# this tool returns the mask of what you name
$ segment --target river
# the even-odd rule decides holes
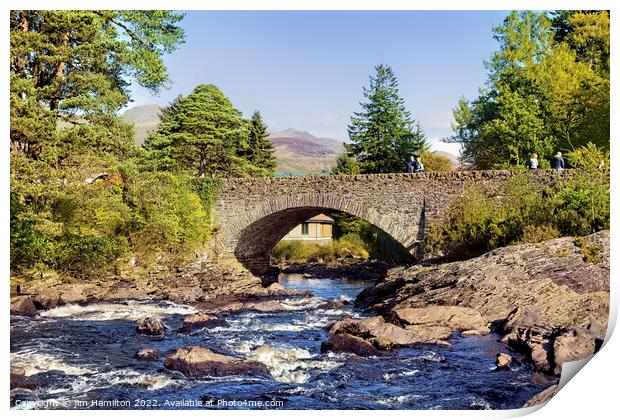
[[[548,384],[540,382],[526,363],[508,370],[494,371],[496,353],[510,351],[491,334],[486,336],[454,336],[451,349],[431,347],[398,349],[389,356],[362,358],[344,354],[320,354],[320,343],[326,339],[325,326],[347,314],[357,318],[367,316],[352,306],[353,299],[367,284],[355,280],[308,278],[296,275],[280,278],[281,285],[293,289],[310,291],[314,296],[301,298],[291,297],[281,299],[289,311],[268,313],[248,312],[225,316],[226,326],[207,328],[188,335],[177,332],[187,314],[196,312],[191,306],[162,302],[127,301],[114,303],[98,303],[85,306],[67,305],[43,312],[35,318],[11,316],[11,366],[24,368],[27,375],[35,375],[41,386],[37,391],[17,390],[12,392],[12,406],[19,409],[48,408],[155,408],[246,408],[321,409],[502,409],[519,407]],[[140,348],[155,347],[165,356],[177,348],[189,344],[205,346],[215,351],[260,361],[268,366],[271,376],[189,377],[164,369],[162,363],[136,360],[133,355]],[[136,321],[145,316],[159,316],[170,329],[164,337],[143,336],[135,331]],[[347,302],[342,309],[326,309],[326,301],[335,299]]]

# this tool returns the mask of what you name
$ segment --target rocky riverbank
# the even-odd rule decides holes
[[[381,315],[387,324],[397,325],[422,340],[446,340],[455,330],[465,334],[485,334],[491,331],[499,333],[503,341],[522,353],[540,372],[560,376],[562,363],[581,359],[597,352],[604,340],[609,312],[609,231],[604,231],[579,239],[566,237],[535,244],[516,245],[495,250],[477,258],[429,267],[402,267],[389,270],[386,277],[361,293],[357,299],[357,304]]]

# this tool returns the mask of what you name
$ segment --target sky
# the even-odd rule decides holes
[[[185,43],[163,58],[172,82],[155,96],[138,85],[132,85],[132,106],[152,104],[164,106],[179,94],[187,95],[199,84],[215,84],[230,98],[234,106],[248,116],[255,110],[259,110],[272,132],[293,128],[318,136],[347,141],[347,127],[352,113],[360,110],[364,87],[377,64],[391,65],[399,82],[400,93],[413,117],[420,123],[434,150],[442,150],[457,154],[459,145],[442,143],[439,139],[451,135],[452,111],[460,98],[474,98],[486,79],[486,71],[483,64],[497,47],[492,35],[492,28],[500,24],[508,12],[502,11],[189,11],[181,24],[185,30]]]

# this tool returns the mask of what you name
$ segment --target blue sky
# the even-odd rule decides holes
[[[382,63],[391,65],[399,81],[401,94],[414,117],[419,122],[435,148],[455,152],[459,147],[439,143],[437,139],[451,134],[452,110],[462,96],[472,98],[487,78],[483,63],[498,46],[492,37],[492,27],[501,23],[507,12],[493,11],[190,11],[182,22],[186,32],[186,42],[164,60],[173,82],[156,96],[137,86],[132,86],[132,106],[150,104],[164,105],[179,94],[187,95],[199,83],[212,83],[218,86],[246,116],[259,109],[272,131],[280,131],[291,127],[317,135],[347,140],[346,129],[351,113],[359,110],[362,92],[375,65]]]

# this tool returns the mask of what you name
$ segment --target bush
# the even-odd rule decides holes
[[[67,235],[61,239],[55,250],[56,255],[54,267],[60,271],[68,272],[77,277],[82,277],[103,272],[126,250],[127,243],[123,239],[118,237],[96,236],[85,236]]]
[[[355,257],[365,259],[369,258],[369,254],[362,239],[357,235],[353,234],[349,234],[338,240],[334,239],[328,243],[322,244],[309,241],[295,240],[287,240],[278,242],[271,252],[271,256],[277,263],[288,262],[330,262],[345,257]]]
[[[210,234],[209,216],[203,205],[198,193],[196,193],[189,177],[167,173],[145,173],[138,179],[134,180],[135,183],[129,192],[130,199],[135,207],[131,237],[132,242],[140,253],[147,254],[162,252],[178,255],[194,250],[204,245]]]
[[[453,170],[453,164],[451,160],[446,157],[430,151],[425,151],[420,154],[420,158],[425,168],[425,171],[438,172],[448,172]]]
[[[543,191],[529,182],[525,174],[514,175],[509,181],[501,199],[488,198],[476,185],[470,185],[462,196],[454,201],[443,220],[427,227],[425,236],[424,249],[427,254],[455,259],[470,258],[499,247],[516,243],[537,242],[565,235],[580,236],[589,234],[595,231],[609,228],[609,178],[601,171],[589,171],[575,175],[559,184],[554,188],[548,188]]]

